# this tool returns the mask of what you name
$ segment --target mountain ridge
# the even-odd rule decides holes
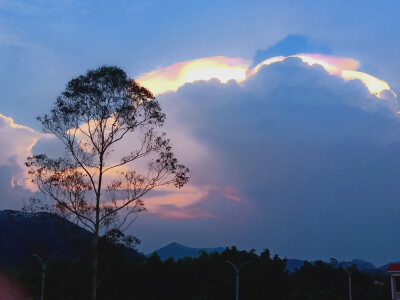
[[[146,255],[148,257],[152,255],[153,253],[157,253],[161,260],[164,261],[171,257],[176,260],[186,257],[196,258],[200,256],[200,252],[204,251],[208,253],[216,252],[221,253],[226,249],[225,247],[207,248],[195,248],[186,246],[182,244],[176,242],[172,242],[158,249],[151,252]],[[360,271],[369,272],[386,272],[388,267],[390,263],[377,267],[373,263],[360,259],[355,259],[348,261],[340,261],[336,264],[344,268],[349,268],[355,264]],[[289,272],[294,272],[295,268],[300,269],[304,264],[304,262],[308,260],[294,259],[287,259],[287,263],[286,267]]]
[[[208,253],[216,252],[220,253],[225,250],[225,247],[207,248],[195,248],[186,246],[176,242],[173,242],[163,247],[146,255],[149,256],[153,254],[153,253],[157,253],[162,261],[164,261],[171,257],[177,260],[186,257],[190,257],[195,258],[199,257],[201,251]]]
[[[0,210],[0,267],[7,269],[12,269],[16,267],[20,267],[34,260],[33,255],[38,255],[44,259],[48,259],[50,257],[66,259],[75,259],[90,253],[93,233],[59,216],[46,212],[29,213],[25,212],[10,210]],[[141,256],[143,255],[134,250],[126,248],[126,252],[132,257]]]

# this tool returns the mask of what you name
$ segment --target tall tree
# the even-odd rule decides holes
[[[64,157],[50,158],[44,154],[29,157],[27,162],[30,176],[50,202],[40,207],[61,213],[66,217],[83,225],[94,233],[92,267],[91,299],[96,299],[96,293],[99,282],[98,277],[98,261],[99,235],[112,229],[125,230],[134,219],[137,213],[144,210],[143,197],[156,187],[171,184],[180,189],[188,180],[188,169],[177,161],[172,151],[171,144],[165,133],[159,133],[155,130],[163,125],[165,117],[152,93],[128,77],[124,71],[116,67],[103,66],[71,80],[56,101],[50,113],[37,118],[42,124],[44,132],[53,134],[59,138],[65,146],[66,151]],[[117,158],[115,154],[125,152]]]

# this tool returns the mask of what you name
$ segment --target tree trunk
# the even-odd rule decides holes
[[[91,296],[91,300],[96,300],[97,294],[97,283],[98,263],[98,242],[99,238],[98,234],[98,230],[96,227],[96,231],[94,234],[93,246],[92,263],[92,277]]]
[[[97,287],[98,263],[99,241],[100,214],[100,202],[102,182],[103,168],[103,152],[102,151],[99,156],[100,156],[99,180],[96,193],[96,215],[95,228],[93,246],[92,270],[92,287],[91,300],[96,300],[97,294]],[[104,136],[103,139],[104,142]]]

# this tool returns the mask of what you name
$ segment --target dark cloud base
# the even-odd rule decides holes
[[[204,246],[224,245],[223,240],[247,248],[270,248],[282,255],[310,259],[336,257],[343,259],[358,257],[381,263],[399,258],[400,246],[396,233],[400,220],[397,215],[400,205],[397,182],[400,177],[400,128],[398,119],[387,107],[384,100],[371,95],[360,81],[346,81],[328,74],[320,67],[309,67],[295,58],[264,68],[241,86],[233,82],[224,85],[216,81],[200,82],[186,85],[176,92],[159,97],[169,117],[187,127],[191,134],[208,148],[217,164],[205,161],[201,172],[192,169],[192,184],[208,182],[222,186],[234,186],[244,198],[240,204],[211,196],[196,206],[220,217],[213,220],[194,220],[178,232],[176,228],[165,234],[166,239],[181,235],[182,231],[200,236],[199,245],[203,240]],[[224,237],[219,245],[214,236],[222,229]]]

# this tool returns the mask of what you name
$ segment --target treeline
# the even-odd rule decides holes
[[[286,259],[281,259],[276,255],[271,257],[269,250],[264,250],[259,256],[253,251],[240,251],[235,247],[228,248],[220,254],[216,253],[208,254],[204,252],[197,258],[186,258],[176,261],[172,258],[162,262],[156,253],[150,256],[132,259],[124,248],[103,244],[100,261],[100,282],[98,290],[98,299],[113,299],[120,300],[127,299],[154,300],[163,299],[186,300],[235,300],[235,270],[226,260],[238,265],[249,260],[240,270],[240,299],[287,300],[340,300],[349,299],[348,290],[348,270],[320,261],[313,263],[305,262],[304,266],[291,273],[286,269]],[[44,299],[88,299],[90,288],[90,254],[79,260],[56,260],[49,261],[46,276]],[[352,292],[353,300],[377,300],[390,299],[390,291],[389,278],[361,272],[355,268],[352,271]],[[40,299],[42,267],[37,261],[32,260],[30,264],[16,270],[13,275],[27,290],[32,295],[32,299]],[[374,280],[384,281],[385,286],[373,284]]]

